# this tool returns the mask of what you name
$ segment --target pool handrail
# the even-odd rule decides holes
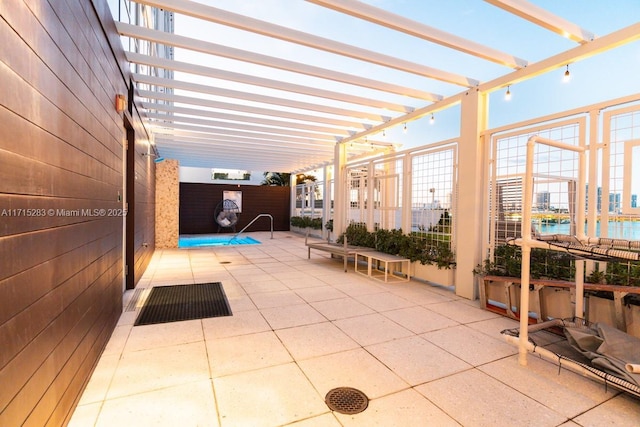
[[[261,217],[265,217],[265,216],[270,218],[270,223],[271,239],[273,239],[273,219],[272,215],[263,213],[258,215],[253,219],[243,228],[237,233],[233,236],[232,240],[236,238],[251,225],[258,219]]]

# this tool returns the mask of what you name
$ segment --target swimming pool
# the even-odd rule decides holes
[[[243,236],[234,237],[234,235],[214,235],[209,234],[205,235],[188,235],[180,236],[178,246],[180,248],[206,247],[225,246],[248,245],[261,244],[261,242],[249,236],[241,235]]]

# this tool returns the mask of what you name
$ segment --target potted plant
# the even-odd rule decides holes
[[[585,318],[592,322],[602,321],[623,330],[640,332],[640,315],[636,314],[640,301],[640,263],[609,261],[605,263],[595,262],[594,267],[585,277],[584,291],[585,295]],[[566,252],[535,248],[531,250],[530,285],[530,309],[540,321],[550,318],[573,317],[572,291],[575,286],[575,258]],[[493,260],[487,259],[473,271],[479,278],[481,304],[484,308],[513,317],[518,317],[519,310],[521,266],[522,252],[520,247],[512,245],[500,245],[495,248]]]

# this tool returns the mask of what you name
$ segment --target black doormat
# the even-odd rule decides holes
[[[226,296],[220,282],[186,285],[160,286],[152,288],[133,326],[154,324],[232,315]]]

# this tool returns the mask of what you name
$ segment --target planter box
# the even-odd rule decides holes
[[[586,320],[592,323],[601,322],[613,327],[616,327],[615,307],[613,299],[604,298],[593,295],[586,295]]]
[[[322,230],[309,228],[304,228],[291,225],[290,226],[290,231],[296,233],[303,235],[306,235],[308,230],[310,238],[311,237],[313,237],[321,239],[323,238],[322,234]]]
[[[574,316],[575,306],[572,302],[574,298],[570,288],[547,287],[545,286],[540,291],[540,303],[542,315],[547,319],[570,318]]]
[[[573,298],[571,288],[573,284],[569,282],[537,279],[530,279],[529,304],[529,323],[537,323],[552,319],[573,317],[575,308],[572,302]],[[520,298],[521,294],[520,277],[484,276],[480,283],[480,304],[482,308],[502,314],[512,318],[519,319],[520,315]]]
[[[626,325],[626,332],[631,335],[640,338],[640,306],[636,305],[628,305],[624,307],[624,317]]]
[[[585,297],[585,319],[593,323],[602,322],[640,338],[640,306],[631,304],[624,305],[624,297],[629,294],[640,294],[640,287],[615,286],[611,285],[584,283]],[[570,318],[574,316],[575,306],[575,283],[571,282],[542,279],[530,279],[531,290],[529,311],[536,314],[529,320],[535,322],[555,318]],[[482,308],[515,318],[519,318],[520,290],[520,277],[482,276],[480,284],[480,304]],[[597,292],[610,294],[611,298],[603,298],[593,294]]]
[[[435,265],[424,265],[419,262],[411,262],[411,268],[412,272],[411,275],[412,277],[427,281],[444,286],[451,286],[455,285],[455,269],[440,269]]]

